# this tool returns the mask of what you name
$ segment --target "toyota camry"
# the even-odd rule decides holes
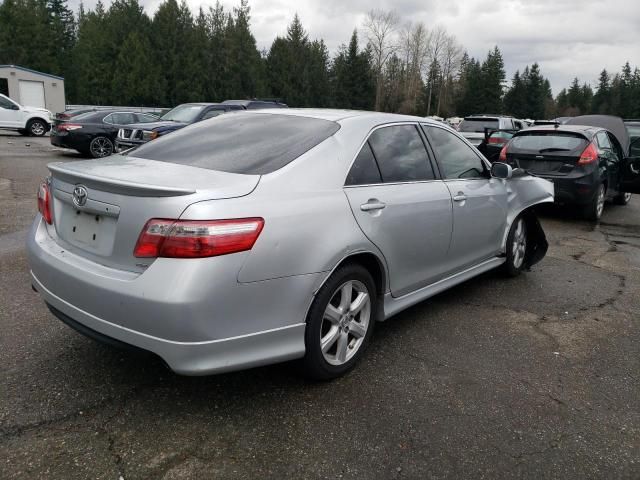
[[[133,346],[159,355],[174,372],[190,375],[209,374],[298,359],[310,377],[329,380],[346,372],[363,356],[376,322],[385,320],[406,308],[497,266],[513,277],[545,257],[546,237],[531,207],[553,200],[553,184],[502,163],[489,164],[460,134],[442,124],[416,117],[370,112],[292,109],[233,113],[195,124],[123,154],[102,159],[49,164],[50,175],[37,191],[39,212],[28,237],[31,282],[56,317],[85,335],[114,344]]]

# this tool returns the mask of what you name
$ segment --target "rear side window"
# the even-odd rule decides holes
[[[341,127],[335,122],[314,118],[276,114],[254,114],[239,112],[216,117],[210,121],[197,123],[147,143],[129,153],[136,157],[232,173],[259,175],[273,172],[283,167],[336,133]]]
[[[426,149],[416,126],[412,125],[399,125],[381,128],[373,132],[369,138],[369,143],[376,159],[384,182],[400,182],[430,180],[434,179],[434,173],[428,158]]]
[[[362,185],[382,183],[382,178],[370,146],[368,142],[366,142],[360,151],[354,162],[345,182],[346,185]]]
[[[462,132],[471,133],[484,133],[485,128],[494,129],[499,129],[499,124],[498,119],[491,119],[483,118],[473,119],[467,118],[462,121],[458,127],[458,131]]]
[[[586,147],[588,142],[584,137],[570,133],[553,131],[547,132],[532,132],[526,131],[526,133],[522,133],[513,137],[509,145],[509,153],[552,153],[556,154],[571,153],[578,151],[582,152]]]
[[[607,149],[612,150],[612,146],[610,141],[606,132],[602,131],[596,135],[596,136],[599,149],[602,150]]]

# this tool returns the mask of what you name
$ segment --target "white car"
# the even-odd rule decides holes
[[[46,109],[22,106],[17,103],[5,95],[0,94],[0,128],[16,130],[24,135],[43,136],[50,130],[53,117],[52,113]]]

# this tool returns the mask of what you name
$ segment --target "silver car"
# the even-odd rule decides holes
[[[49,164],[50,175],[37,192],[40,211],[27,238],[32,284],[58,318],[88,336],[114,343],[131,345],[157,354],[177,373],[191,375],[211,374],[300,358],[309,377],[325,379],[342,375],[361,358],[376,323],[455,285],[498,266],[515,276],[546,255],[546,238],[531,208],[537,204],[553,201],[553,184],[500,163],[491,165],[455,131],[442,124],[415,117],[369,112],[291,109],[233,113],[196,124],[128,152],[103,159]]]

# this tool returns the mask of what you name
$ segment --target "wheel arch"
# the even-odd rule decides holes
[[[520,218],[524,219],[528,234],[528,242],[525,263],[526,267],[529,268],[544,258],[548,249],[548,243],[543,229],[533,208],[538,204],[534,204],[523,208],[514,215],[507,226],[504,237],[502,247],[502,253],[506,255],[506,244],[509,233],[516,219]]]
[[[372,276],[376,289],[376,293],[378,305],[378,316],[377,320],[382,320],[384,313],[383,305],[385,293],[388,291],[388,273],[385,260],[375,253],[363,250],[350,253],[341,259],[326,275],[314,291],[304,319],[308,318],[310,308],[318,292],[325,284],[334,272],[343,266],[349,264],[357,264],[363,266]]]
[[[30,123],[34,121],[38,120],[42,121],[45,125],[47,132],[51,127],[51,126],[50,122],[46,119],[42,117],[38,116],[34,116],[29,118],[28,118],[26,122],[25,123],[25,127],[23,128],[27,129]]]

